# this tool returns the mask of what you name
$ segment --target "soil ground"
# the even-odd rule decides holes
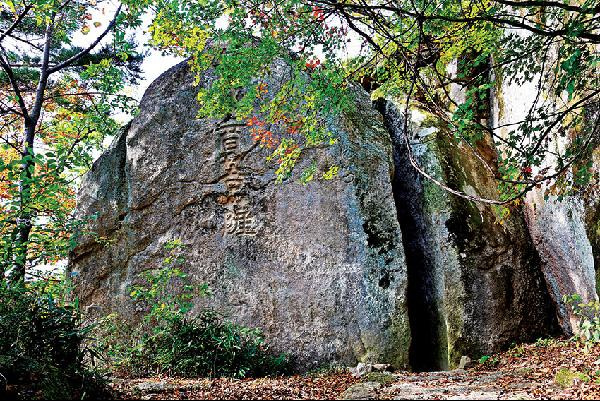
[[[194,379],[154,378],[131,380],[114,380],[112,385],[119,398],[124,399],[600,399],[600,345],[586,351],[580,344],[570,341],[544,340],[536,343],[516,346],[505,352],[476,361],[465,370],[414,373],[410,372],[370,373],[358,379],[344,371],[269,378],[235,380],[231,379]]]

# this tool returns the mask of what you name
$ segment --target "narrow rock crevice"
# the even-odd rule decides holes
[[[436,271],[436,264],[430,252],[429,235],[424,217],[424,196],[422,178],[410,164],[401,133],[401,115],[388,101],[380,100],[375,105],[384,118],[384,123],[391,137],[395,170],[392,182],[392,189],[398,218],[401,229],[408,276],[407,303],[412,340],[409,352],[409,356],[411,368],[416,371],[436,371],[448,369],[448,349],[445,320],[442,315],[443,301],[440,295],[443,291],[443,272]]]

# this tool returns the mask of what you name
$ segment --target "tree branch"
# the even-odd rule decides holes
[[[17,81],[15,77],[12,69],[3,56],[6,52],[2,46],[0,45],[1,52],[0,57],[0,65],[7,75],[17,98],[17,101],[23,115],[24,120],[27,124],[30,120],[30,116],[22,95]]]
[[[31,5],[26,5],[15,21],[11,25],[8,29],[0,34],[0,43],[4,40],[6,36],[9,36],[12,32],[21,22],[25,16],[33,6]]]
[[[335,7],[339,10],[344,9],[364,14],[365,12],[370,11],[392,12],[400,17],[409,18],[425,21],[441,21],[457,23],[490,22],[500,26],[510,27],[523,29],[542,36],[554,37],[567,36],[570,32],[566,29],[547,30],[519,21],[510,19],[509,17],[518,17],[510,14],[503,17],[497,17],[493,15],[480,15],[469,17],[454,16],[435,14],[426,14],[408,10],[397,6],[387,5],[366,5],[345,3],[341,4],[334,0],[315,0],[315,4],[325,4],[331,7]],[[580,38],[586,39],[594,43],[600,43],[600,34],[593,33],[594,29],[585,29],[577,35]],[[519,1],[515,4],[521,4]],[[520,16],[518,18],[525,18]]]
[[[561,9],[582,14],[588,14],[592,15],[600,12],[600,5],[592,9],[588,10],[578,6],[552,1],[537,0],[529,1],[496,0],[495,1],[501,4],[508,5],[514,7],[552,7]]]
[[[82,51],[61,63],[52,67],[48,69],[48,75],[58,71],[70,65],[86,55],[95,48],[115,25],[122,6],[120,4],[113,18],[107,27],[96,39],[92,44]]]

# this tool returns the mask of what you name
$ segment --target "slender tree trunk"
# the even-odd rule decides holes
[[[122,6],[120,4],[107,28],[87,48],[58,64],[50,65],[51,48],[53,44],[53,34],[57,12],[53,13],[46,28],[44,37],[39,80],[35,92],[35,96],[30,112],[28,111],[17,81],[8,62],[8,57],[0,53],[0,64],[8,76],[17,98],[24,120],[24,140],[22,153],[21,175],[19,182],[19,211],[15,227],[12,251],[12,269],[9,280],[15,282],[24,280],[31,233],[36,212],[31,208],[31,196],[34,174],[35,176],[34,144],[36,129],[41,116],[45,93],[50,75],[59,71],[69,66],[91,52],[114,27],[120,14]],[[20,17],[12,26],[16,26],[32,6],[26,6]],[[0,40],[7,36],[13,28],[8,30],[0,35]]]
[[[50,52],[51,48],[55,14],[53,14],[50,22],[47,27],[45,32],[43,53],[40,74],[40,78],[36,89],[34,102],[32,107],[31,112],[25,122],[24,141],[22,155],[23,160],[22,164],[19,191],[20,210],[17,222],[17,237],[15,243],[15,253],[13,269],[11,273],[11,281],[15,282],[24,280],[26,269],[27,256],[34,216],[31,206],[31,198],[32,180],[34,173],[35,166],[34,155],[34,144],[36,128],[41,115],[45,92],[50,74],[49,69]]]
[[[25,127],[25,141],[22,153],[23,162],[21,166],[21,175],[19,185],[19,193],[20,209],[16,227],[17,233],[14,243],[15,247],[13,268],[11,274],[11,281],[15,282],[24,280],[25,276],[25,268],[27,260],[27,256],[33,216],[30,206],[33,172],[35,167],[33,145],[35,134],[35,129],[36,123],[32,122]]]

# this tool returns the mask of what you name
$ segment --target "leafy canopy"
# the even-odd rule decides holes
[[[280,163],[280,179],[287,178],[302,149],[324,142],[332,142],[321,116],[345,110],[351,82],[359,80],[371,90],[372,98],[400,98],[406,106],[405,136],[409,137],[408,111],[419,109],[435,117],[453,146],[466,145],[499,184],[500,199],[479,200],[499,204],[511,202],[537,186],[545,185],[549,193],[562,194],[580,190],[598,178],[593,176],[591,153],[598,145],[599,41],[598,0],[585,0],[574,4],[551,1],[472,0],[418,1],[317,0],[313,1],[202,0],[189,2],[160,1],[152,27],[154,45],[167,51],[190,57],[192,66],[198,74],[211,69],[216,73],[215,82],[200,91],[201,116],[247,118],[257,141],[273,150],[273,159]],[[503,81],[518,85],[536,81],[537,97],[521,121],[494,123],[490,109],[490,97]],[[265,83],[277,60],[283,60],[290,68],[290,82],[279,88],[270,88]],[[486,138],[491,138],[499,151],[494,158],[487,157]],[[415,167],[428,176],[426,171],[415,163]],[[457,88],[464,96],[454,96]]]
[[[404,138],[412,163],[423,175],[435,180],[410,152],[409,114],[418,109],[434,117],[444,141],[474,153],[483,170],[499,182],[499,198],[483,200],[437,182],[447,190],[461,196],[497,204],[511,203],[536,186],[545,186],[548,194],[573,193],[599,181],[591,160],[598,143],[598,121],[600,20],[598,0],[583,0],[573,4],[550,0],[399,0],[316,0],[312,1],[204,0],[127,0],[116,2],[93,0],[12,0],[0,2],[0,223],[0,271],[12,271],[16,279],[23,279],[26,265],[51,262],[64,257],[70,248],[69,233],[75,222],[70,214],[74,204],[73,181],[90,166],[94,152],[108,136],[115,135],[122,125],[113,118],[116,112],[133,113],[136,104],[122,94],[125,87],[137,80],[141,58],[129,34],[141,27],[143,14],[151,13],[152,45],[165,52],[187,57],[199,80],[209,69],[214,80],[199,90],[200,117],[245,120],[255,141],[271,151],[280,182],[288,178],[304,148],[335,142],[324,116],[339,114],[351,106],[352,83],[358,81],[371,92],[372,99],[393,98],[404,104]],[[495,122],[489,105],[502,83],[535,83],[537,96],[520,121]],[[335,178],[337,168],[319,172],[312,166],[301,175],[303,181]],[[276,68],[283,68],[289,80],[275,87],[268,78]]]

